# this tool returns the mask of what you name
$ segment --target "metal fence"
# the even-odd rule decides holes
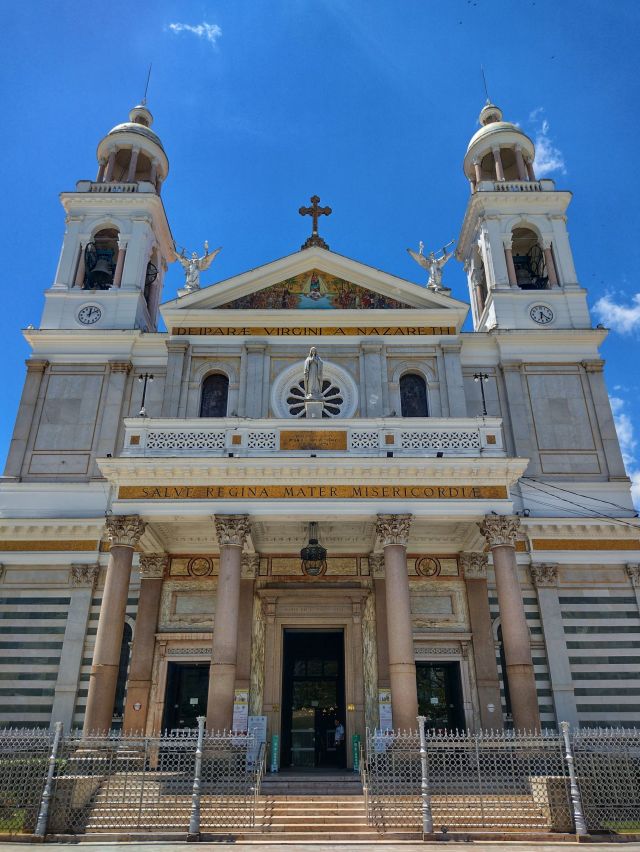
[[[640,731],[580,730],[571,735],[567,723],[562,723],[560,733],[488,732],[449,732],[427,731],[423,729],[413,732],[367,732],[363,777],[368,821],[382,833],[389,831],[535,833],[640,832]]]
[[[49,760],[53,738],[53,733],[47,729],[0,729],[0,833],[34,833],[49,766]]]
[[[573,736],[573,750],[576,777],[580,791],[586,827],[589,832],[602,831],[640,833],[640,729],[610,729],[590,730],[580,729]]]
[[[194,836],[204,833],[229,833],[254,826],[257,796],[264,764],[264,748],[249,734],[205,733],[203,718],[197,730],[150,737],[112,733],[105,735],[86,735],[76,732],[63,737],[60,725],[54,734],[48,731],[0,730],[0,833],[69,834],[105,833],[185,833]]]

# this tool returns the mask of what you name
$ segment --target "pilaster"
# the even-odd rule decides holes
[[[161,417],[177,417],[179,412],[180,400],[182,386],[185,379],[184,373],[186,356],[190,349],[189,341],[182,340],[169,340],[166,344],[168,352],[167,369],[161,413]]]
[[[578,716],[575,695],[558,591],[558,566],[554,563],[532,563],[529,570],[532,583],[536,589],[538,600],[554,702],[557,722],[567,721],[573,726],[578,726]]]
[[[77,698],[84,645],[90,610],[93,591],[99,572],[99,564],[72,564],[69,572],[70,594],[70,601],[61,652],[51,714],[51,727],[60,720],[65,731],[71,730],[73,725],[73,714]]]
[[[49,362],[43,359],[28,359],[26,363],[27,371],[5,468],[5,476],[18,478],[21,474],[29,439],[33,425],[35,413],[39,398],[43,378]]]

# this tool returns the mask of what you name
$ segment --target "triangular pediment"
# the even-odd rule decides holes
[[[379,311],[390,311],[390,317],[419,311],[433,314],[432,323],[460,328],[468,311],[468,305],[441,291],[435,291],[319,247],[312,247],[184,295],[163,305],[161,310],[168,328],[188,322],[210,322],[213,313],[219,317],[240,317],[250,312],[253,318],[279,315],[309,317],[311,311],[318,320],[339,311],[345,319],[356,310],[360,319],[364,320],[363,312],[380,317]]]
[[[312,269],[269,286],[257,290],[223,304],[218,308],[237,310],[249,309],[306,310],[349,309],[411,309],[415,306],[375,291],[318,269]]]

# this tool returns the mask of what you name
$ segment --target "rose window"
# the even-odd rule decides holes
[[[324,404],[322,414],[323,418],[339,417],[344,401],[344,397],[339,387],[331,381],[324,379],[323,384],[322,393]],[[304,380],[301,380],[289,388],[286,401],[290,415],[299,418],[306,418],[305,401]]]

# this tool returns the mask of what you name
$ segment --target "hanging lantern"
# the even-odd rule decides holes
[[[327,550],[318,543],[318,526],[317,522],[310,522],[309,527],[309,540],[306,546],[302,548],[300,553],[303,573],[310,576],[319,576],[325,573],[327,566],[326,562]]]

